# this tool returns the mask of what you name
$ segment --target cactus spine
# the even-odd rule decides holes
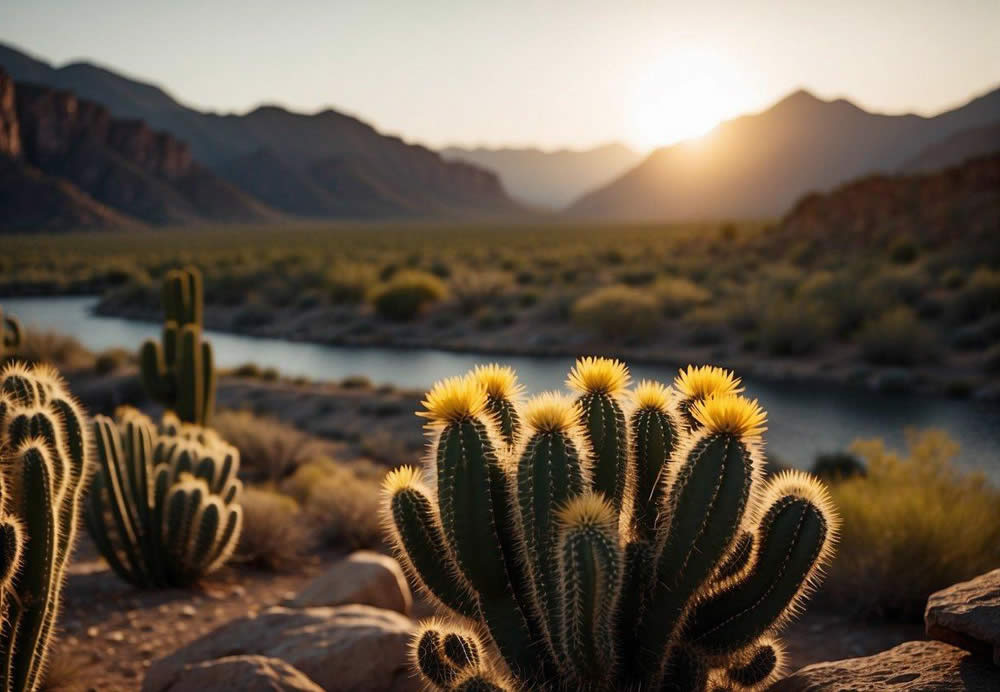
[[[801,604],[831,556],[839,524],[824,488],[805,473],[785,473],[765,484],[761,478],[761,448],[766,416],[756,402],[742,398],[739,380],[719,368],[690,368],[680,373],[673,388],[646,381],[627,393],[628,371],[622,363],[605,359],[580,359],[568,378],[576,399],[550,392],[521,404],[519,387],[511,370],[492,365],[437,384],[423,401],[432,445],[425,471],[403,467],[387,476],[383,517],[396,551],[411,577],[443,607],[481,626],[503,659],[491,662],[477,630],[464,630],[451,620],[426,624],[412,645],[414,666],[431,688],[446,690],[503,690],[519,688],[554,690],[762,690],[781,674],[782,648],[775,636]]]
[[[121,409],[114,420],[99,415],[94,422],[99,469],[94,479],[86,508],[86,524],[94,542],[113,570],[129,583],[141,587],[186,586],[220,567],[234,551],[242,525],[242,512],[239,502],[241,483],[236,477],[239,464],[239,453],[210,430],[183,423],[168,413],[157,431],[150,419],[134,409]]]
[[[82,491],[90,461],[90,440],[83,413],[54,370],[41,366],[31,368],[13,362],[0,372],[0,550],[0,609],[2,613],[0,687],[5,692],[19,692],[37,689],[44,668],[50,640],[60,605],[60,594],[67,562],[74,544]]]
[[[0,308],[0,360],[2,360],[8,351],[16,350],[20,346],[22,342],[23,335],[20,323],[14,316],[4,314],[2,308]]]
[[[183,422],[206,426],[210,424],[215,402],[216,375],[211,344],[202,340],[203,322],[203,282],[200,272],[193,267],[168,272],[162,285],[162,301],[165,317],[161,344],[149,339],[140,348],[140,365],[144,385],[151,397],[176,414]]]

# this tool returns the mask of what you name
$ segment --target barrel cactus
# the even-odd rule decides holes
[[[141,587],[186,586],[222,566],[232,554],[242,529],[242,510],[238,501],[242,485],[238,479],[239,453],[211,430],[180,422],[173,414],[167,413],[158,427],[146,416],[131,408],[118,410],[115,420],[99,415],[94,422],[98,468],[88,496],[85,516],[89,534],[113,570],[129,583]]]
[[[203,322],[203,282],[200,272],[193,267],[168,272],[162,284],[162,301],[165,317],[161,343],[151,340],[145,341],[140,350],[140,367],[145,388],[151,397],[173,412],[184,422],[205,426],[210,424],[215,402],[216,375],[211,344],[202,340]]]
[[[824,487],[804,473],[787,472],[766,481],[762,478],[762,438],[767,416],[756,402],[743,397],[739,379],[718,368],[689,368],[669,387],[647,380],[628,392],[630,375],[622,362],[588,358],[579,360],[567,380],[575,395],[547,393],[522,403],[514,371],[492,365],[436,384],[423,401],[431,445],[425,469],[404,467],[388,475],[384,487],[384,521],[402,565],[430,598],[454,616],[425,625],[413,643],[414,667],[431,688],[447,690],[760,690],[780,676],[783,653],[776,634],[800,608],[831,556],[839,524]]]
[[[22,331],[19,321],[13,316],[4,314],[2,308],[0,308],[0,360],[10,351],[16,350],[20,346],[22,339]]]
[[[38,687],[45,666],[49,645],[60,607],[60,595],[67,563],[73,548],[86,473],[90,463],[91,438],[83,413],[55,371],[44,366],[29,367],[13,362],[0,371],[0,612],[3,616],[0,631],[0,690],[7,692],[31,691]]]

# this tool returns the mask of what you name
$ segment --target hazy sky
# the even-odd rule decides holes
[[[263,102],[311,112],[327,106],[355,114],[383,130],[429,144],[587,146],[617,138],[643,148],[696,134],[723,118],[764,107],[794,88],[805,87],[824,97],[845,96],[867,108],[888,112],[914,111],[930,115],[1000,84],[1000,0],[907,0],[771,1],[507,0],[475,1],[301,0],[0,0],[0,39],[56,63],[84,58],[163,86],[182,102],[203,109],[241,112]]]

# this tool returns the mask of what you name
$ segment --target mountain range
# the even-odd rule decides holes
[[[495,171],[506,189],[516,200],[535,207],[550,210],[562,209],[585,193],[605,184],[616,178],[641,160],[643,155],[620,143],[615,142],[585,150],[563,150],[545,151],[535,148],[472,148],[450,147],[440,151],[446,159],[464,161]]]
[[[1000,88],[933,117],[871,113],[844,99],[823,100],[805,91],[795,92],[764,111],[726,121],[704,137],[655,150],[645,158],[617,143],[582,151],[519,149],[446,149],[440,153],[383,133],[357,118],[332,110],[302,115],[277,106],[262,106],[244,114],[217,114],[186,107],[161,88],[82,61],[58,68],[0,43],[0,64],[15,80],[7,96],[18,121],[18,154],[2,153],[3,131],[0,141],[0,210],[17,210],[18,225],[48,227],[247,221],[262,222],[290,218],[524,218],[532,215],[526,207],[558,211],[568,218],[620,221],[769,218],[781,216],[807,194],[828,192],[843,183],[876,173],[910,173],[940,169],[1000,149]],[[64,139],[54,150],[46,139],[55,131]]]
[[[522,211],[506,194],[495,173],[466,163],[445,161],[437,152],[381,133],[359,119],[330,109],[311,115],[295,113],[276,106],[263,106],[243,115],[206,113],[183,105],[159,87],[134,80],[88,63],[75,63],[57,68],[9,46],[0,45],[0,64],[18,84],[34,84],[70,92],[80,99],[103,105],[114,119],[137,120],[186,144],[194,161],[269,208],[297,216],[327,218],[352,218],[480,216],[512,215]]]
[[[873,114],[843,99],[824,101],[806,91],[797,91],[761,113],[739,117],[723,123],[706,136],[655,150],[644,160],[612,182],[583,196],[568,208],[568,215],[590,219],[683,221],[699,219],[738,219],[780,216],[807,192],[826,192],[847,181],[876,172],[897,172],[933,156],[946,166],[970,155],[990,152],[990,138],[975,134],[978,130],[1000,123],[1000,89],[996,89],[963,105],[933,117]],[[953,137],[966,144],[947,143]]]

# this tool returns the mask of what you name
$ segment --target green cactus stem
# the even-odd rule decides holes
[[[239,465],[239,453],[210,430],[178,422],[168,414],[158,430],[145,415],[131,409],[121,409],[115,421],[102,416],[95,417],[94,428],[99,469],[93,481],[86,508],[86,525],[99,550],[117,574],[135,586],[147,588],[188,585],[222,566],[235,549],[242,526],[242,511],[239,503],[241,483],[236,477]]]
[[[210,424],[215,402],[216,375],[211,344],[202,340],[203,324],[203,284],[200,272],[192,267],[168,272],[163,282],[162,297],[165,319],[161,342],[147,340],[140,349],[140,368],[144,384],[149,395],[174,413],[184,422],[206,426]]]
[[[60,595],[67,563],[74,545],[85,473],[90,464],[90,442],[82,410],[69,394],[55,371],[44,366],[31,367],[12,362],[0,372],[0,447],[8,457],[0,470],[0,572],[3,622],[0,632],[0,652],[4,658],[0,667],[0,688],[5,692],[31,691],[38,687],[50,646],[51,635],[60,609]]]
[[[838,521],[822,486],[803,473],[784,474],[763,485],[761,453],[766,417],[758,404],[739,395],[740,381],[731,373],[709,366],[682,371],[674,389],[646,381],[627,393],[628,370],[616,360],[579,359],[568,379],[577,397],[548,393],[523,402],[512,370],[488,365],[467,375],[436,384],[424,402],[431,448],[424,469],[398,468],[385,479],[383,515],[389,537],[408,575],[434,599],[461,617],[428,623],[413,644],[414,667],[429,688],[441,690],[645,690],[758,692],[772,683],[781,672],[782,649],[776,635],[798,608],[831,557]],[[483,655],[495,646],[500,659]]]

